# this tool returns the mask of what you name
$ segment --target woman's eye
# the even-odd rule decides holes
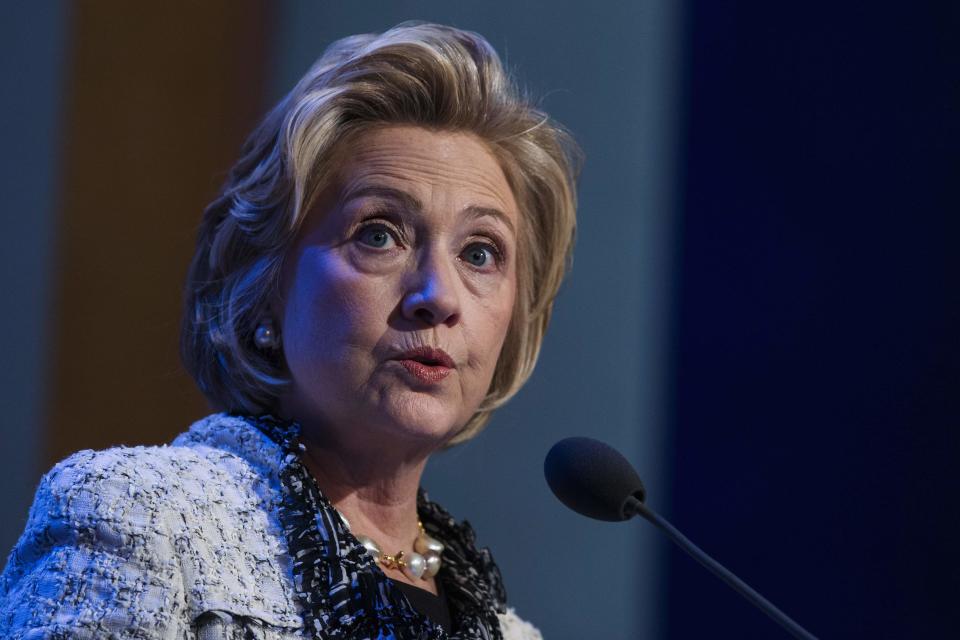
[[[371,247],[378,248],[391,248],[395,242],[393,236],[388,228],[381,224],[372,224],[364,227],[359,231],[357,236],[359,241]]]
[[[483,243],[473,243],[467,247],[461,255],[464,260],[476,267],[485,267],[497,260],[497,249],[491,245]]]

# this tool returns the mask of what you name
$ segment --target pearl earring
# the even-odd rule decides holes
[[[263,350],[273,350],[278,348],[280,344],[279,337],[274,328],[271,320],[263,318],[256,328],[254,338],[255,343],[257,347]]]

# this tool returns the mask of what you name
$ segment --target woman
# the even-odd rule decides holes
[[[187,287],[182,349],[185,364],[212,403],[225,411],[197,422],[169,446],[80,452],[57,465],[41,482],[25,533],[11,554],[1,584],[0,634],[7,638],[537,638],[540,633],[509,610],[498,570],[487,549],[477,549],[470,525],[457,522],[418,488],[429,455],[473,437],[530,376],[569,257],[574,232],[576,147],[562,129],[517,96],[490,44],[475,34],[437,25],[406,23],[380,35],[355,36],[335,42],[250,137],[220,196],[205,212]]]

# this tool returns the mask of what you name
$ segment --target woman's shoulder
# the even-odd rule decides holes
[[[264,455],[249,455],[249,446],[237,445],[237,438],[223,437],[193,429],[166,446],[118,446],[100,450],[81,450],[57,463],[42,477],[29,513],[24,538],[49,536],[50,531],[79,527],[129,544],[161,540],[172,555],[220,555],[222,560],[240,559],[247,553],[275,560],[282,545],[274,512],[280,499],[276,475]],[[234,547],[236,558],[223,554]],[[235,541],[247,540],[244,548]],[[256,537],[243,534],[256,531]]]
[[[58,462],[41,480],[37,498],[55,496],[66,505],[76,508],[99,506],[106,507],[111,502],[136,502],[145,506],[154,505],[158,508],[176,508],[176,502],[184,500],[195,502],[206,498],[227,502],[247,499],[262,500],[269,487],[275,485],[280,459],[280,450],[248,423],[223,414],[214,414],[195,423],[169,445],[147,446],[118,446],[100,450],[81,450]]]
[[[255,558],[275,564],[284,547],[276,512],[282,498],[278,474],[280,450],[252,426],[219,413],[199,421],[168,445],[150,446],[119,446],[101,450],[82,450],[57,463],[41,480],[28,520],[28,528],[45,527],[59,520],[115,531],[119,535],[147,533],[167,539],[179,554],[220,556],[220,561]]]
[[[111,448],[79,451],[55,465],[41,480],[24,532],[10,556],[0,582],[0,610],[39,588],[41,581],[71,583],[74,570],[83,572],[92,567],[111,580],[105,589],[135,581],[165,586],[150,601],[161,598],[192,621],[210,611],[222,611],[287,629],[301,626],[289,579],[285,544],[275,514],[276,493],[270,475],[269,454],[247,455],[246,447],[228,436],[220,442],[202,430],[182,435],[173,445]],[[18,621],[14,606],[0,618],[0,631],[26,621]],[[23,611],[40,605],[27,598]]]
[[[155,446],[131,446],[121,445],[99,450],[88,449],[75,452],[54,465],[41,479],[41,484],[46,483],[51,490],[76,491],[95,485],[102,485],[109,490],[114,486],[128,487],[132,484],[153,488],[171,483],[170,470],[183,470],[188,476],[201,475],[210,469],[198,451],[164,444]]]
[[[75,453],[56,464],[41,478],[28,522],[68,517],[75,520],[102,519],[126,525],[131,531],[153,525],[151,514],[158,512],[181,493],[175,488],[193,485],[199,486],[212,469],[197,453],[189,450],[166,446],[136,447],[119,446],[101,450],[83,450]],[[118,519],[117,514],[125,515]]]

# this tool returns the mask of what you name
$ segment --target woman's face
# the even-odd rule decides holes
[[[284,267],[279,335],[294,384],[282,401],[282,412],[313,430],[310,436],[354,446],[377,443],[395,446],[403,440],[427,448],[440,445],[466,423],[487,393],[511,319],[517,289],[516,256],[519,218],[517,205],[498,162],[482,142],[471,134],[429,131],[412,125],[375,128],[355,136],[340,155],[339,173],[308,214]]]

